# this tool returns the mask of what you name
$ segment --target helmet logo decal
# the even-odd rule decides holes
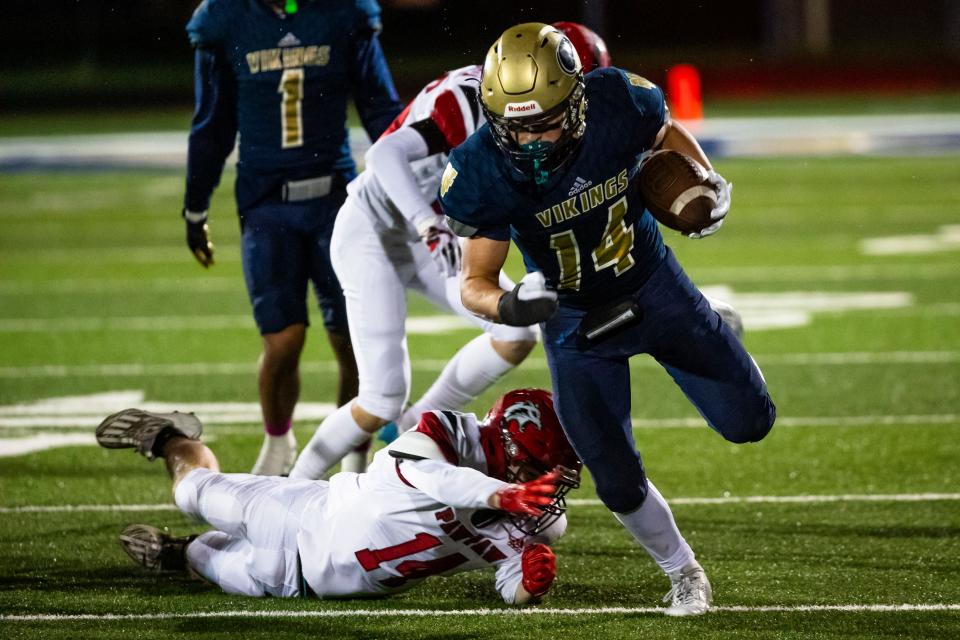
[[[538,114],[544,112],[540,105],[536,100],[529,100],[531,101],[516,103],[507,103],[505,108],[504,117],[520,117]]]
[[[568,75],[574,75],[577,71],[578,64],[579,60],[578,55],[574,47],[568,38],[564,37],[557,48],[557,58],[560,69]]]
[[[538,430],[542,430],[541,415],[540,410],[535,404],[528,402],[520,402],[512,405],[505,410],[503,416],[505,421],[510,421],[515,420],[517,423],[517,430],[522,434],[526,429],[526,425],[531,424]]]

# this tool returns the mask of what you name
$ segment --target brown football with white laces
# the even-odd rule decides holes
[[[674,150],[660,150],[650,155],[640,167],[639,185],[647,208],[658,222],[685,235],[699,232],[716,222],[709,217],[717,203],[719,194],[715,186],[708,181],[708,171],[693,158]]]

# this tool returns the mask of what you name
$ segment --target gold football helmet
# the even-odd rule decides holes
[[[585,130],[585,114],[584,85],[580,60],[572,42],[555,27],[542,23],[525,23],[507,29],[493,45],[486,56],[481,79],[481,105],[492,130],[495,141],[510,163],[525,176],[533,178],[536,184],[543,184],[573,154]],[[517,141],[517,132],[541,133],[562,126],[561,138],[552,143],[537,141],[521,145]]]

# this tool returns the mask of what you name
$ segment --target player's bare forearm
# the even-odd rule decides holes
[[[672,120],[666,125],[664,136],[660,144],[661,148],[674,150],[685,154],[693,158],[709,171],[713,168],[708,158],[696,140],[690,132],[677,121]]]
[[[510,242],[477,237],[469,239],[464,243],[461,284],[461,298],[465,307],[473,313],[494,321],[499,321],[498,304],[501,297],[505,292],[499,285],[499,273],[506,260]]]

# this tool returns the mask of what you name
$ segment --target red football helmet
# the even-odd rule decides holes
[[[552,26],[560,31],[570,40],[577,52],[581,61],[583,73],[585,74],[597,68],[611,66],[611,59],[605,42],[595,32],[583,25],[572,22],[561,21],[553,23]]]
[[[511,516],[514,526],[528,534],[534,534],[556,521],[565,512],[565,495],[572,489],[579,487],[579,472],[582,465],[566,438],[554,409],[551,392],[540,389],[519,389],[507,393],[497,400],[481,424],[481,440],[485,442],[490,475],[514,483],[529,481],[559,467],[564,469],[554,501],[545,507],[543,515],[535,518],[527,516]]]

